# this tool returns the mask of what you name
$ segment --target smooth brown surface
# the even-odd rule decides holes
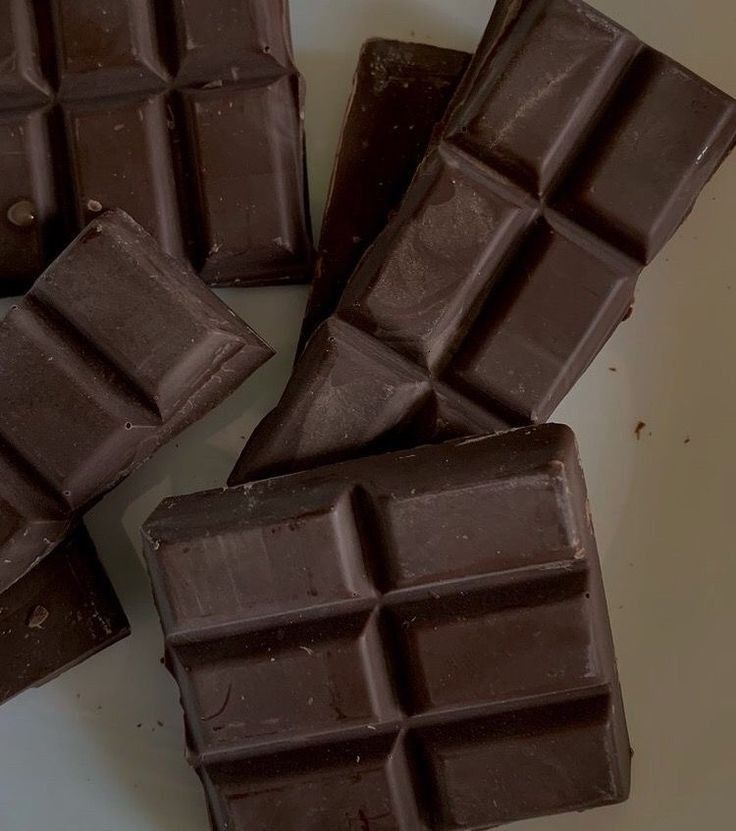
[[[305,314],[300,341],[299,352],[315,328],[334,312],[346,283],[365,251],[385,227],[393,211],[398,208],[417,167],[470,59],[469,54],[422,44],[376,39],[365,43],[360,53],[351,96],[344,123],[321,231],[316,269]]]
[[[625,799],[629,788],[629,747],[603,590],[574,437],[568,428],[549,425],[358,460],[231,489],[165,500],[144,527],[145,553],[166,637],[168,665],[179,683],[186,718],[190,757],[204,783],[215,829],[229,831],[395,829],[479,829],[516,819],[600,805]]]
[[[44,561],[0,595],[0,704],[28,688],[39,686],[130,634],[128,622],[85,528],[79,525]]]
[[[102,209],[122,208],[153,234],[168,253],[187,257],[206,282],[218,285],[253,285],[307,280],[312,269],[304,168],[303,85],[293,60],[287,0],[116,0],[112,3],[83,0],[5,0],[0,6],[0,296],[23,292],[63,246]]]
[[[26,297],[14,306],[0,325],[0,587],[5,590],[57,544],[84,510],[152,455],[169,438],[210,411],[272,355],[270,348],[199,280],[186,265],[165,255],[144,230],[122,212],[109,212],[91,224],[46,271]]]
[[[343,294],[338,310],[312,337],[277,408],[255,429],[230,482],[296,470],[360,454],[546,420],[608,339],[632,304],[637,276],[688,215],[700,191],[733,146],[736,135],[736,106],[732,98],[646,45],[580,0],[511,0],[498,4],[482,44],[454,99],[434,147],[424,161],[398,213],[361,262]]]

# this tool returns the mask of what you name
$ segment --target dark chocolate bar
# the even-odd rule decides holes
[[[422,44],[375,39],[365,43],[360,54],[351,97],[343,129],[323,221],[316,268],[303,323],[299,352],[317,326],[334,312],[345,285],[365,251],[387,224],[392,212],[398,208],[415,171],[470,59],[469,54]]]
[[[129,624],[85,528],[80,525],[73,533],[33,570],[0,595],[0,705],[27,688],[39,686],[130,634]]]
[[[165,500],[144,527],[144,548],[166,638],[167,663],[179,684],[186,720],[190,759],[204,783],[216,831],[351,831],[355,829],[478,829],[527,817],[588,808],[625,799],[629,789],[630,751],[599,565],[575,443],[569,428],[548,425],[363,459],[232,489]]]
[[[7,588],[59,542],[85,509],[153,454],[170,437],[207,413],[273,354],[269,347],[205,286],[185,264],[165,255],[145,231],[122,212],[109,212],[93,222],[46,271],[26,297],[13,307],[0,327],[0,592]]]
[[[218,285],[251,285],[309,279],[311,268],[303,147],[303,84],[293,61],[287,0],[118,0],[110,4],[85,0],[7,0],[0,5],[0,296],[23,292],[63,246],[100,211],[109,208],[123,208],[154,235],[168,253],[187,257],[206,282]]]
[[[279,405],[255,430],[230,482],[308,467],[360,454],[546,420],[630,309],[639,272],[676,230],[736,140],[736,104],[733,99],[650,47],[580,0],[507,0],[498,3],[484,39],[450,106],[435,145],[422,164],[396,217],[365,255],[346,288],[337,311],[311,338]]]

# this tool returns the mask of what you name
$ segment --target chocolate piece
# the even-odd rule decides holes
[[[85,528],[80,525],[73,533],[33,570],[0,595],[0,705],[27,688],[41,685],[130,634],[129,624]]]
[[[213,408],[273,354],[270,348],[205,287],[186,265],[163,254],[152,238],[123,212],[110,212],[92,223],[47,271],[0,325],[0,387],[3,402],[0,412],[0,591],[4,590],[56,544],[85,509],[153,454],[164,442]]]
[[[466,53],[421,44],[375,39],[365,43],[360,54],[322,226],[317,266],[305,315],[299,351],[317,326],[334,312],[345,285],[365,251],[388,222],[392,211],[398,208],[415,171],[470,59]]]
[[[303,147],[303,84],[293,61],[287,0],[119,0],[111,4],[74,0],[51,0],[40,5],[29,0],[7,0],[0,9],[0,296],[24,291],[62,247],[101,210],[121,207],[153,234],[168,253],[187,257],[206,282],[218,285],[255,285],[309,279],[311,268]]]
[[[509,0],[497,4],[488,30],[448,112],[436,146],[425,159],[397,215],[364,258],[348,284],[337,312],[311,339],[279,406],[257,428],[230,481],[294,470],[371,451],[546,420],[629,310],[638,274],[680,224],[736,139],[736,106],[734,100],[646,45],[580,0]]]
[[[186,718],[190,757],[205,785],[215,829],[357,829],[442,829],[477,828],[558,811],[579,810],[627,798],[630,752],[596,550],[574,438],[568,428],[548,425],[350,462],[232,489],[166,500],[144,527],[145,552],[166,638],[168,664],[179,685]]]

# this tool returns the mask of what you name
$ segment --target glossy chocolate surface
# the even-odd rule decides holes
[[[85,528],[79,525],[44,561],[0,595],[0,704],[28,688],[39,686],[130,634],[129,624]]]
[[[691,210],[699,193],[736,141],[736,104],[732,99],[579,0],[508,0],[497,4],[489,28],[453,100],[433,148],[423,162],[396,217],[367,252],[344,291],[337,312],[311,338],[280,403],[254,432],[230,482],[300,469],[356,455],[546,420],[628,313],[640,269],[655,256]]]
[[[191,760],[204,784],[217,831],[268,831],[478,829],[527,817],[589,808],[627,798],[630,752],[599,565],[574,438],[566,427],[543,426],[368,458],[236,488],[165,500],[144,527],[145,552],[166,638],[168,664],[181,688]]]
[[[101,2],[86,0],[6,0],[0,6],[0,296],[23,292],[70,239],[103,209],[122,208],[153,234],[168,253],[187,257],[206,282],[217,285],[252,285],[309,279],[311,260],[304,177],[303,84],[293,61],[287,0],[120,0]]]
[[[92,223],[48,269],[0,325],[0,592],[12,584],[58,543],[84,510],[152,455],[163,443],[212,409],[273,354],[269,347],[200,281],[187,265],[164,254],[152,238],[125,214],[110,211]]]

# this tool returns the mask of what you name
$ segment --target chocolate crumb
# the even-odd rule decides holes
[[[688,444],[691,442],[691,438],[688,434],[684,440],[684,442],[683,443],[687,445]]]
[[[639,421],[634,432],[638,442],[641,438],[642,431],[647,427],[646,422],[642,421]],[[651,433],[648,434],[651,435]]]
[[[37,605],[30,614],[27,623],[28,628],[35,629],[40,629],[49,617],[49,612],[43,605]]]
[[[617,368],[613,366],[611,366],[610,368],[609,366],[609,371],[612,372],[617,372]]]
[[[34,203],[28,200],[23,199],[15,203],[8,208],[6,215],[9,221],[14,225],[18,227],[25,228],[32,226],[36,221],[36,209]]]

